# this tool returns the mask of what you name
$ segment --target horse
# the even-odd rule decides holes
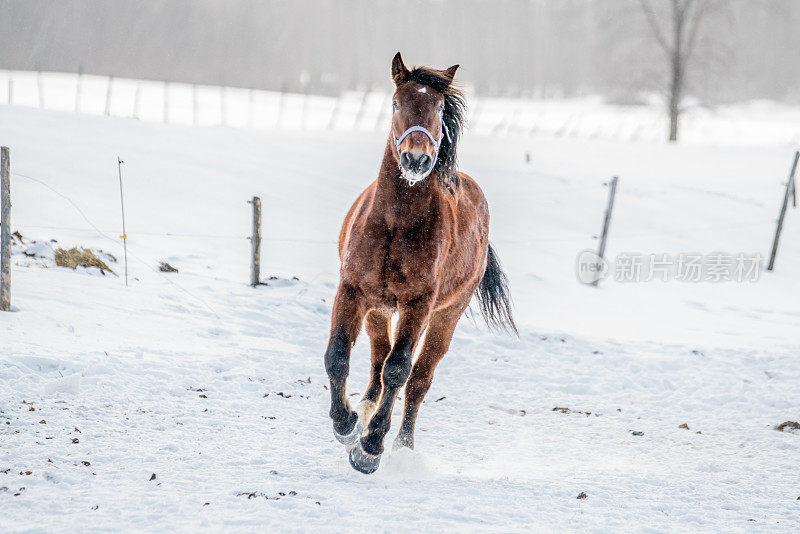
[[[339,237],[340,280],[333,304],[330,335],[324,359],[331,395],[330,415],[336,439],[348,448],[351,467],[367,475],[377,470],[391,423],[392,410],[401,388],[405,385],[404,417],[393,448],[414,448],[414,430],[419,408],[432,383],[435,368],[447,352],[457,324],[474,295],[488,326],[518,333],[514,320],[507,280],[489,238],[489,211],[487,201],[475,180],[456,169],[457,146],[465,123],[466,104],[463,94],[453,82],[459,64],[443,70],[426,67],[406,68],[399,52],[392,59],[391,76],[395,86],[391,127],[377,179],[362,192],[346,215]],[[354,410],[345,396],[351,350],[364,324],[371,343],[371,371],[369,385]],[[392,338],[391,318],[398,312],[396,331]],[[412,356],[425,335],[416,361]]]

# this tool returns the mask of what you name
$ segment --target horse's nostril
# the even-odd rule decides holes
[[[403,168],[413,172],[424,172],[429,169],[433,159],[427,154],[424,153],[417,156],[408,151],[403,151],[400,156],[400,163]]]

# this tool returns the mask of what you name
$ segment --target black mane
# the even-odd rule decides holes
[[[461,184],[456,172],[457,162],[457,149],[459,140],[466,123],[466,104],[463,94],[443,72],[426,67],[416,67],[406,76],[406,81],[412,81],[428,86],[444,95],[444,104],[443,119],[452,140],[450,142],[446,132],[442,140],[435,169],[439,184],[450,191]]]

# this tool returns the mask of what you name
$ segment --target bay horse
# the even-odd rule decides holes
[[[395,86],[391,130],[377,179],[359,196],[346,215],[339,237],[340,281],[333,305],[330,336],[324,359],[330,382],[331,404],[330,412],[335,437],[349,448],[349,462],[357,470],[368,475],[378,469],[393,407],[401,387],[405,385],[404,417],[394,447],[414,447],[414,424],[423,399],[431,385],[435,368],[446,353],[458,322],[474,295],[488,326],[516,331],[507,281],[489,239],[489,209],[482,191],[472,178],[456,170],[457,145],[465,122],[465,99],[452,82],[459,64],[442,71],[428,67],[406,68],[399,51],[392,60],[391,73]],[[371,342],[371,372],[369,386],[354,411],[345,394],[351,350],[364,323]],[[399,315],[394,339],[391,334],[391,317],[397,311]],[[424,333],[424,342],[415,362],[412,356]]]

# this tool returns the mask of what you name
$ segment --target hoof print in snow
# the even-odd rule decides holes
[[[241,492],[236,494],[237,497],[246,496],[248,500],[258,498],[263,498],[266,500],[279,500],[283,497],[290,496],[296,496],[297,492],[293,490],[287,493],[285,492],[278,492],[276,496],[271,496],[262,492]]]
[[[175,273],[179,272],[179,270],[168,263],[164,261],[163,261],[159,263],[159,267],[158,267],[160,272],[171,273]]]
[[[632,435],[635,436],[643,436],[644,434],[644,432],[642,431],[632,431]]]
[[[157,479],[157,475],[154,473],[152,473],[149,479],[149,481],[152,481]]]
[[[284,278],[273,275],[267,277],[266,281],[259,282],[259,285],[266,286],[274,288],[281,288],[295,286],[300,282],[300,278],[296,276],[292,276],[291,278]]]
[[[678,426],[679,429],[684,429],[688,430],[691,428],[688,426],[689,425],[685,423]]]
[[[572,410],[566,407],[555,407],[550,411],[566,414],[574,413],[589,416],[593,415],[593,412],[590,411]],[[595,417],[599,417],[600,415],[599,413],[595,413],[594,412]],[[525,416],[525,413],[521,414]]]
[[[800,433],[800,423],[793,421],[786,421],[776,426],[775,425],[774,429],[781,432]]]
[[[79,443],[79,439],[77,438],[72,438],[72,442],[73,444],[77,444]]]
[[[587,498],[588,497],[586,493],[585,492],[581,492],[576,498],[582,500]]]

